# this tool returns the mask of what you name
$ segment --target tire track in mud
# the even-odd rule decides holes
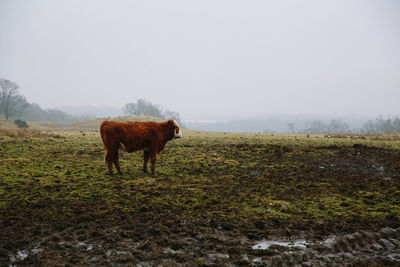
[[[113,229],[106,234],[96,235],[85,233],[82,229],[70,228],[47,237],[29,247],[9,255],[9,266],[44,264],[81,264],[95,266],[111,265],[116,266],[134,265],[139,266],[152,266],[156,265],[167,266],[203,265],[260,266],[339,266],[363,264],[369,260],[383,258],[395,265],[400,265],[400,228],[393,229],[386,227],[376,232],[360,230],[351,234],[336,236],[331,236],[322,241],[309,241],[299,242],[277,241],[266,249],[256,249],[253,241],[237,236],[237,241],[234,247],[231,237],[223,237],[214,239],[210,236],[204,239],[195,237],[188,237],[188,232],[167,238],[163,237],[159,239],[151,238],[143,240],[137,240],[125,232]],[[289,243],[293,245],[278,245]]]
[[[325,266],[350,265],[361,263],[376,258],[387,258],[387,260],[400,265],[400,228],[394,229],[387,227],[377,232],[365,231],[358,231],[351,234],[340,236],[332,236],[321,242],[315,242],[302,249],[298,247],[289,248],[291,251],[286,251],[272,257],[263,259],[259,258],[253,259],[253,265],[272,266]]]

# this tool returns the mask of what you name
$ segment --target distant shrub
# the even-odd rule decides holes
[[[20,128],[27,128],[30,126],[25,122],[27,121],[17,119],[17,120],[14,121],[15,124]]]
[[[32,129],[8,129],[0,128],[0,136],[17,137],[23,137],[41,138],[45,137],[50,138],[65,138],[65,137],[58,134],[56,134],[52,132],[41,132],[40,130]]]
[[[26,137],[28,132],[28,130],[24,129],[0,129],[0,136],[17,137]]]
[[[400,141],[400,134],[396,133],[392,133],[394,134],[338,134],[328,135],[328,138],[338,138],[347,139],[349,138],[354,140],[355,139],[369,140],[380,141]],[[327,137],[327,135],[324,136]]]
[[[16,130],[6,129],[4,129],[0,128],[0,134],[1,136],[16,137],[17,133],[16,135]]]

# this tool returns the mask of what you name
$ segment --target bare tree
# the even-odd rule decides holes
[[[184,125],[180,118],[180,114],[177,112],[175,112],[164,109],[163,112],[163,118],[166,119],[173,119],[177,121],[181,126],[185,126]]]
[[[328,124],[328,129],[330,133],[344,133],[348,131],[349,127],[346,123],[342,122],[340,119],[332,119],[330,122],[329,126]]]
[[[138,112],[137,109],[136,103],[130,103],[126,104],[123,108],[123,113],[130,115],[137,115]]]
[[[143,99],[139,99],[134,103],[130,103],[126,104],[123,108],[123,112],[126,114],[131,115],[143,116],[144,115],[151,116],[159,118],[163,118],[162,113],[162,111],[158,106],[151,103]]]
[[[0,78],[0,114],[4,114],[6,119],[8,120],[8,118],[21,116],[25,112],[29,105],[26,100],[26,98],[18,93],[18,89],[19,87],[17,83],[4,79]]]
[[[126,114],[131,115],[143,116],[144,115],[156,117],[162,119],[174,119],[179,123],[181,124],[180,115],[176,112],[170,111],[159,106],[160,105],[155,105],[150,102],[143,99],[138,99],[135,104],[135,102],[134,102],[126,104],[123,108],[123,112]]]
[[[302,131],[305,133],[312,133],[316,134],[327,133],[328,131],[328,127],[326,124],[319,120],[314,120],[312,121],[307,123],[307,128]]]
[[[374,120],[376,121],[368,120],[363,126],[363,131],[369,133],[391,133],[400,132],[400,118],[396,117],[390,118],[391,117],[386,118],[382,115],[380,115]]]

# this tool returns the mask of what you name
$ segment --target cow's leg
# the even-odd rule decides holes
[[[122,172],[120,167],[119,160],[118,149],[115,154],[114,161],[113,161],[116,168],[119,174],[122,175]]]
[[[151,171],[154,176],[155,174],[155,165],[156,157],[157,153],[153,151],[151,153]]]
[[[110,151],[112,150],[106,149],[105,156],[105,161],[107,166],[108,166],[109,173],[112,177],[113,175],[112,165],[114,160],[114,156],[112,152]]]
[[[143,169],[144,173],[147,173],[147,165],[150,155],[150,151],[148,149],[144,149],[143,152],[143,156],[144,160]]]

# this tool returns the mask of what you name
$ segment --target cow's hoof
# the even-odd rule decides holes
[[[115,177],[115,174],[113,173],[107,173],[108,176]]]

